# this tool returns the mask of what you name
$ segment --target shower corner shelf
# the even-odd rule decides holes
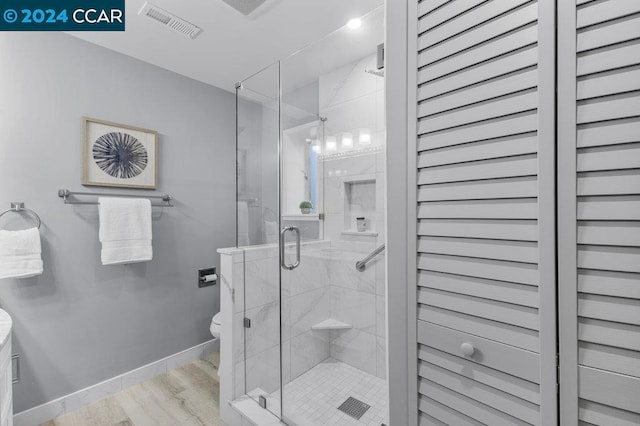
[[[312,330],[332,330],[351,329],[352,325],[333,319],[328,319],[323,321],[312,326]]]

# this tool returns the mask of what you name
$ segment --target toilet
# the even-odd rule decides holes
[[[221,312],[219,312],[213,316],[212,321],[210,327],[210,331],[213,337],[217,339],[221,338],[220,337],[221,331]]]

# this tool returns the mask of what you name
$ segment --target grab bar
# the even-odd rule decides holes
[[[383,251],[385,250],[385,244],[382,244],[375,249],[368,255],[364,258],[356,263],[356,269],[361,272],[363,272],[366,268],[367,263],[368,263],[375,257]]]

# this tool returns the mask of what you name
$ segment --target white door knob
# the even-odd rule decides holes
[[[474,346],[470,343],[465,342],[461,344],[460,349],[463,354],[468,357],[470,357],[474,354],[475,350]]]

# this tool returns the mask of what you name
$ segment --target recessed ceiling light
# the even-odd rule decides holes
[[[347,26],[351,29],[355,30],[361,27],[362,23],[361,19],[357,18],[352,18],[354,19],[350,19],[347,23]]]

